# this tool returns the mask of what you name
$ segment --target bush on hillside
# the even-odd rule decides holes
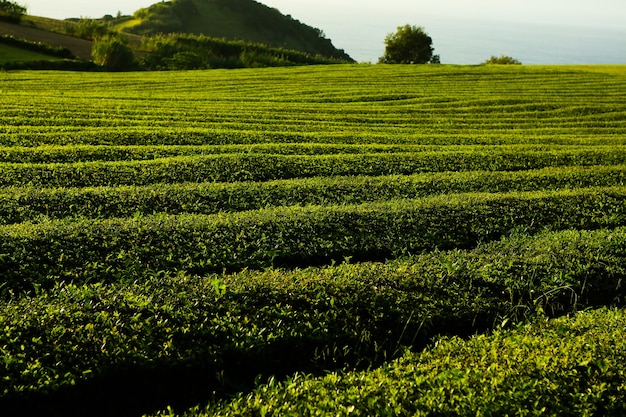
[[[519,65],[523,64],[520,61],[509,56],[502,55],[498,57],[496,56],[492,56],[481,64],[485,65]]]
[[[0,20],[2,20],[14,23],[19,23],[23,15],[26,14],[27,8],[21,5],[10,1],[4,0],[0,0]]]
[[[116,32],[111,31],[110,27],[92,19],[81,19],[74,21],[67,21],[64,27],[64,31],[69,35],[78,37],[82,39],[95,40],[110,36],[116,35]]]
[[[92,53],[93,59],[95,63],[102,66],[108,71],[126,71],[136,69],[138,65],[134,53],[131,48],[118,39],[116,38],[104,38],[93,43]]]

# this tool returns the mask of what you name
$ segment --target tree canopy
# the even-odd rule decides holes
[[[23,15],[26,14],[27,8],[17,3],[5,0],[0,0],[0,20],[3,20],[16,23],[19,23]]]
[[[134,53],[128,46],[118,39],[114,38],[103,38],[94,42],[92,52],[93,59],[95,63],[102,66],[109,71],[124,71],[134,69],[137,65]]]
[[[439,56],[433,54],[432,38],[426,33],[423,27],[406,24],[398,27],[396,33],[389,33],[385,39],[385,53],[379,60],[380,63],[394,64],[414,64],[439,63]]]

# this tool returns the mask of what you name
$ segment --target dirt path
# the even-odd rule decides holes
[[[34,42],[41,42],[56,47],[63,47],[68,49],[78,58],[86,60],[91,60],[92,42],[71,36],[59,34],[36,28],[4,22],[0,21],[0,35],[5,34],[11,35],[19,39],[23,39]]]

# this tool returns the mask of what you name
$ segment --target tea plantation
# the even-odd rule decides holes
[[[623,415],[626,411],[626,314],[625,309],[626,239],[626,66],[392,66],[363,64],[282,68],[146,73],[0,72],[0,415],[95,416],[476,415]]]

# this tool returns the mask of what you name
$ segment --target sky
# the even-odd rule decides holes
[[[401,25],[408,24],[423,26],[432,38],[436,53],[440,53],[443,63],[472,63],[479,55],[486,59],[492,54],[503,54],[507,51],[521,55],[527,54],[529,60],[539,63],[558,63],[569,60],[573,62],[596,53],[596,61],[608,63],[626,62],[626,0],[378,0],[257,0],[311,26],[321,29],[337,48],[343,49],[356,60],[375,62],[384,51],[384,37]],[[159,0],[109,0],[102,2],[79,0],[16,0],[27,7],[29,14],[56,18],[79,17],[101,17],[106,14],[131,14],[137,9],[151,5]],[[538,55],[538,49],[545,49],[545,55]],[[571,58],[563,58],[567,52]],[[469,51],[475,51],[470,57]]]

